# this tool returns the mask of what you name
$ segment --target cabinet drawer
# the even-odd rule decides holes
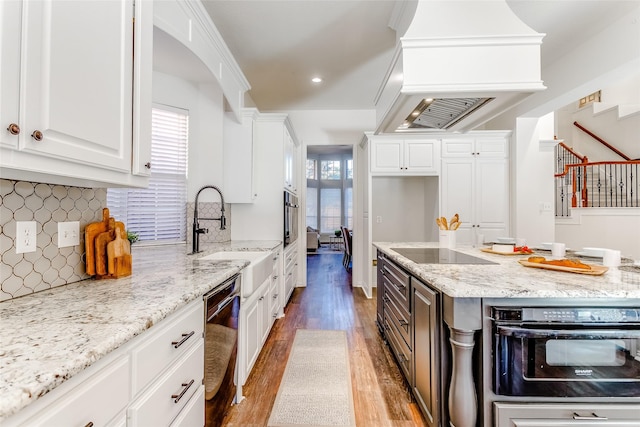
[[[406,344],[390,318],[386,310],[384,314],[385,318],[385,334],[396,359],[407,380],[411,384],[412,382],[412,353],[410,348]]]
[[[197,299],[179,312],[176,316],[164,320],[155,326],[159,329],[153,332],[153,327],[147,332],[151,335],[132,352],[133,376],[133,396],[139,393],[151,380],[159,375],[171,363],[186,352],[189,347],[196,341],[202,340],[203,334],[204,303],[201,299]],[[166,322],[170,327],[163,327]]]
[[[92,422],[96,426],[105,425],[121,411],[125,408],[129,401],[129,358],[124,356],[102,369],[92,377],[84,381],[77,387],[57,400],[48,408],[41,412],[40,416],[29,420],[23,425],[28,426],[84,426]]]
[[[399,308],[394,299],[389,293],[385,292],[385,304],[384,311],[395,326],[398,331],[407,345],[411,348],[410,319],[408,312],[401,308]]]
[[[204,426],[205,422],[204,416],[205,410],[204,385],[201,385],[196,392],[187,403],[182,411],[170,426],[173,427],[200,427]]]
[[[400,279],[392,270],[388,268],[389,264],[385,263],[383,267],[382,274],[385,292],[392,294],[399,306],[410,313],[410,304],[409,306],[410,296],[409,283],[408,276],[406,281]]]
[[[190,346],[185,355],[181,358],[162,376],[138,399],[128,408],[128,420],[135,426],[168,426],[180,413],[201,384],[204,377],[204,348],[203,339],[199,337],[199,343],[195,346]]]
[[[640,427],[640,404],[633,403],[629,404],[609,404],[547,403],[507,403],[495,402],[494,407],[495,418],[494,425],[498,427],[539,426],[558,427],[573,426],[580,427],[584,426],[635,427]]]

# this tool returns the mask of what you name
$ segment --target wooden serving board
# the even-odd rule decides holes
[[[115,239],[107,244],[107,264],[108,274],[116,278],[131,275],[131,269],[132,259],[130,251],[130,243],[127,238],[123,238],[123,233],[120,228],[116,227],[115,230]]]
[[[603,275],[607,270],[608,272],[608,267],[596,265],[590,265],[591,269],[590,270],[577,268],[560,266],[551,264],[537,263],[531,262],[524,260],[517,260],[520,264],[526,267],[537,268],[558,271],[580,274],[591,275]]]
[[[480,250],[483,252],[501,255],[505,255],[509,256],[514,255],[529,255],[533,253],[534,251],[525,252],[521,251],[515,252],[505,252],[493,251],[492,249],[488,248],[481,248]]]
[[[84,234],[85,246],[85,257],[86,261],[85,270],[88,275],[96,275],[95,240],[100,233],[107,231],[109,220],[109,208],[103,208],[102,215],[102,221],[91,223],[86,225]]]

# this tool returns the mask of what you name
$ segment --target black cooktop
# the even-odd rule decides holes
[[[449,249],[441,248],[392,248],[390,249],[414,262],[420,264],[497,264],[497,263],[469,255]]]

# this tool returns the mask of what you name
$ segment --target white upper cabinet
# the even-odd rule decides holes
[[[439,140],[435,139],[387,139],[379,140],[374,138],[371,142],[371,161],[370,170],[373,175],[437,175],[439,172],[440,158],[439,147]]]
[[[2,159],[3,175],[13,179],[38,180],[47,177],[45,183],[84,184],[146,185],[146,179],[136,179],[136,175],[145,176],[149,175],[150,147],[152,24],[151,2],[137,2],[135,6],[132,0],[108,1],[47,1],[3,2],[1,15],[3,22],[2,31]],[[17,51],[21,60],[16,62]]]
[[[242,116],[242,123],[238,123],[232,113],[225,113],[223,134],[224,148],[224,181],[225,201],[229,203],[252,203],[258,196],[258,191],[256,179],[256,142],[254,142],[254,121],[258,114],[257,109],[244,109]]]

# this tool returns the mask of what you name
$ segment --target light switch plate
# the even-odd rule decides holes
[[[71,246],[75,246],[79,245],[79,221],[70,221],[66,222],[58,222],[58,248],[61,248]]]
[[[15,243],[16,253],[27,253],[36,251],[36,221],[16,221],[16,239]]]

